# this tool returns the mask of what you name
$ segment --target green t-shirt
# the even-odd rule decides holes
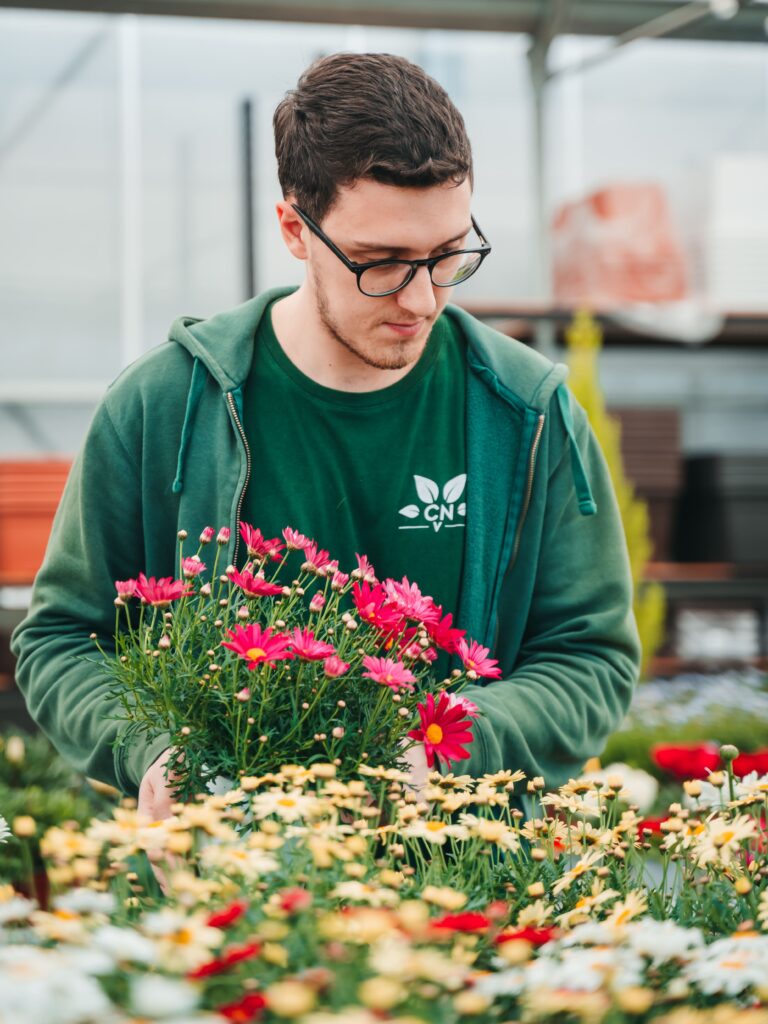
[[[356,567],[355,553],[366,554],[380,579],[407,577],[449,612],[457,612],[464,553],[467,491],[465,412],[466,372],[465,343],[460,330],[447,316],[438,318],[419,362],[399,381],[382,389],[362,393],[333,390],[310,379],[289,360],[273,332],[270,307],[258,328],[253,362],[244,395],[244,426],[252,455],[252,472],[242,517],[270,538],[289,525],[312,539],[339,561],[341,570],[349,572]]]

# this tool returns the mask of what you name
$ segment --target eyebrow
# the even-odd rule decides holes
[[[370,251],[384,251],[399,254],[404,253],[408,251],[408,247],[400,247],[388,245],[380,243],[373,243],[356,241],[348,243],[349,249],[365,252]],[[472,229],[472,224],[466,230],[432,248],[432,250],[444,248],[461,239],[468,235]]]

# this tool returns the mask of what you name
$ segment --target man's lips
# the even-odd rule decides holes
[[[413,337],[421,330],[425,323],[424,319],[419,321],[410,323],[386,322],[384,326],[388,327],[394,332],[402,337]]]

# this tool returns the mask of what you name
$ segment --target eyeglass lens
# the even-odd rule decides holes
[[[360,276],[359,282],[361,290],[371,296],[381,295],[396,290],[404,285],[411,273],[411,267],[401,263],[391,263],[367,269]],[[461,253],[453,255],[449,255],[432,266],[431,271],[432,282],[437,286],[446,287],[460,283],[472,274],[479,265],[482,256],[478,253]]]

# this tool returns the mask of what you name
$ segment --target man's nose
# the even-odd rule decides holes
[[[428,267],[422,266],[417,269],[413,277],[406,286],[395,294],[401,309],[417,317],[430,317],[438,306]]]

